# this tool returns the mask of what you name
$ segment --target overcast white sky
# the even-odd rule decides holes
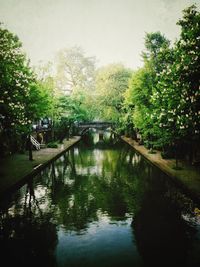
[[[145,32],[161,31],[167,37],[173,41],[179,36],[179,26],[176,25],[177,20],[182,17],[182,10],[192,4],[196,4],[200,9],[200,0],[192,1],[194,0],[0,0],[0,21],[3,22],[6,28],[18,35],[23,44],[24,49],[30,59],[32,64],[35,65],[40,61],[54,60],[55,52],[64,47],[81,46],[88,56],[95,56],[98,61],[98,65],[105,65],[111,63],[121,62],[126,66],[135,69],[142,65],[141,56],[141,52],[144,47],[144,40]]]

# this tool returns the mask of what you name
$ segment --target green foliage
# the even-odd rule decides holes
[[[152,101],[152,97],[153,93],[158,94],[157,83],[158,85],[157,75],[163,68],[166,63],[166,59],[163,58],[163,55],[169,47],[169,41],[163,36],[158,32],[156,33],[147,34],[145,40],[146,49],[143,53],[144,63],[144,67],[134,72],[130,82],[129,87],[125,93],[125,98],[124,105],[129,115],[129,121],[131,117],[132,123],[136,131],[140,130],[139,131],[144,139],[156,140],[159,135],[159,129],[157,121],[157,117],[155,111],[154,103]],[[126,127],[129,127],[129,122]]]
[[[200,101],[200,94],[199,89],[200,79],[199,75],[200,67],[200,52],[199,54],[200,46],[199,36],[200,24],[200,14],[196,11],[194,6],[193,6],[183,11],[183,19],[179,20],[178,24],[182,26],[180,40],[177,41],[171,53],[171,59],[163,70],[159,77],[158,85],[159,93],[153,95],[153,101],[155,105],[157,114],[159,114],[159,122],[161,127],[164,128],[167,133],[169,138],[167,142],[177,142],[177,140],[189,139],[191,140],[198,136],[199,136],[199,123],[200,115],[199,111]]]
[[[43,117],[49,117],[52,115],[54,102],[52,97],[52,93],[50,89],[47,85],[43,83],[38,81],[38,82],[31,84],[30,91],[28,107],[27,113],[31,115],[30,116],[32,119],[32,121],[36,121]]]
[[[143,52],[144,66],[133,74],[129,87],[125,93],[124,108],[125,106],[128,121],[132,120],[134,126],[141,134],[143,139],[147,141],[153,147],[164,148],[174,146],[178,143],[181,144],[185,140],[191,143],[194,140],[199,141],[200,125],[200,55],[200,15],[195,6],[191,6],[183,11],[183,18],[179,20],[177,24],[181,26],[181,30],[180,39],[175,42],[174,47],[170,47],[170,42],[159,32],[147,34],[145,40],[145,51]],[[168,153],[163,151],[163,156],[168,158]]]
[[[97,71],[96,78],[96,106],[98,106],[99,112],[99,118],[103,120],[115,122],[113,123],[117,124],[119,128],[122,122],[121,118],[125,115],[123,105],[124,93],[128,87],[129,80],[131,76],[132,72],[128,69],[126,69],[123,65],[119,64],[113,64],[102,68]]]
[[[93,115],[92,111],[87,104],[87,94],[80,90],[81,91],[75,92],[74,92],[70,95],[63,96],[59,98],[59,101],[57,106],[60,118],[67,118],[71,121],[77,122],[84,121],[89,121],[93,119]]]
[[[91,57],[86,57],[82,49],[78,47],[74,47],[70,48],[67,48],[59,51],[57,55],[56,68],[56,74],[53,79],[60,92],[57,96],[57,100],[55,104],[54,116],[55,126],[55,132],[58,139],[62,141],[64,137],[68,136],[73,133],[73,126],[75,122],[85,121],[89,121],[94,119],[97,112],[96,108],[94,104],[94,84],[95,62],[95,58]],[[49,69],[50,65],[46,67]]]
[[[33,80],[33,74],[29,66],[25,56],[21,49],[21,43],[17,37],[6,29],[5,30],[1,25],[0,30],[0,93],[0,124],[3,129],[13,129],[18,124],[25,125],[30,123],[29,119],[26,115],[26,101],[30,94],[30,84]]]
[[[175,154],[172,148],[169,147],[167,150],[161,152],[161,154],[162,158],[166,159],[170,159],[174,157]]]
[[[22,45],[17,36],[0,26],[0,132],[1,150],[19,150],[22,135],[26,135],[32,122],[44,117],[52,117],[55,128],[55,136],[61,141],[72,133],[74,122],[97,120],[106,120],[114,123],[117,131],[133,137],[139,132],[141,136],[141,142],[145,144],[151,149],[155,148],[163,149],[163,157],[168,156],[167,149],[180,144],[185,140],[189,144],[199,142],[200,128],[200,14],[194,5],[182,11],[184,16],[177,23],[181,28],[180,37],[172,47],[169,40],[159,32],[145,34],[145,48],[142,54],[144,62],[144,66],[133,73],[121,64],[113,64],[100,68],[95,73],[95,58],[86,56],[81,48],[74,47],[60,51],[57,56],[56,67],[49,63],[39,69],[37,78],[29,66],[27,59],[21,49]]]
[[[58,143],[56,142],[49,142],[47,145],[48,148],[58,148]]]
[[[53,103],[51,89],[47,84],[37,81],[36,76],[30,67],[25,55],[22,50],[22,45],[17,36],[0,26],[0,133],[1,153],[9,151],[13,152],[22,149],[26,134],[30,131],[31,123],[35,120],[39,119],[52,113]]]
[[[7,151],[15,151],[20,143],[21,134],[27,132],[27,129],[31,122],[30,118],[27,113],[27,99],[29,99],[30,93],[30,85],[34,80],[34,76],[29,66],[25,56],[21,49],[22,47],[21,43],[16,35],[13,34],[6,29],[0,24],[0,133],[1,153],[5,153]]]
[[[68,140],[70,133],[70,127],[71,127],[73,123],[72,119],[71,121],[68,117],[62,117],[61,119],[55,122],[54,128],[55,134],[54,132],[55,136],[55,138],[57,141],[58,139],[61,144],[66,137]]]
[[[124,103],[125,107],[133,121],[134,126],[140,131],[144,139],[149,140],[154,146],[163,147],[171,143],[175,143],[185,139],[190,139],[199,138],[200,120],[199,105],[200,107],[200,56],[200,39],[199,35],[200,29],[200,15],[195,6],[191,6],[183,11],[183,18],[177,22],[181,27],[181,33],[180,38],[175,44],[173,48],[170,47],[170,42],[162,35],[159,32],[146,34],[145,45],[146,49],[143,53],[144,63],[144,67],[134,73],[129,87],[125,94],[125,99]]]
[[[176,76],[174,72],[173,79],[173,83],[177,91],[179,92],[180,100],[179,106],[177,108],[177,112],[180,118],[177,120],[182,130],[184,135],[199,136],[200,130],[200,74],[199,76],[200,70],[200,13],[197,11],[195,6],[191,6],[183,11],[183,18],[178,21],[178,23],[181,27],[181,36],[180,40],[176,44],[176,59],[173,66],[176,70]]]

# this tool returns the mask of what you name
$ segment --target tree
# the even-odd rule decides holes
[[[163,36],[159,33],[147,34],[145,41],[146,49],[143,54],[144,62],[144,67],[134,74],[130,86],[125,95],[125,107],[130,111],[130,106],[132,107],[133,121],[134,125],[138,127],[144,138],[151,141],[152,144],[165,148],[176,147],[175,151],[182,149],[182,154],[186,153],[185,145],[192,148],[196,142],[200,143],[199,137],[200,129],[200,79],[199,75],[200,71],[200,38],[199,34],[200,30],[200,15],[195,6],[191,6],[183,11],[183,18],[179,20],[177,24],[181,26],[181,35],[172,48],[170,46],[170,42]],[[192,158],[193,151],[189,155]]]
[[[131,114],[130,115],[132,119],[135,128],[138,129],[143,136],[145,138],[149,131],[150,128],[151,130],[150,123],[151,107],[150,96],[152,92],[152,86],[150,81],[151,75],[148,70],[147,68],[142,68],[140,69],[134,73],[129,84],[129,87],[124,94],[125,96],[124,107],[125,105],[126,110],[130,110]]]
[[[93,88],[94,86],[95,59],[94,57],[86,57],[83,51],[80,47],[74,47],[70,48],[67,48],[59,51],[57,55],[57,64],[56,68],[57,72],[57,85],[60,89],[62,91],[69,94],[70,93],[74,90],[76,89],[80,89]]]
[[[37,94],[40,95],[40,104],[38,110],[41,110],[40,115],[38,114],[40,116],[36,116],[39,118],[44,117],[49,117],[52,119],[53,125],[59,118],[59,112],[57,108],[59,99],[62,95],[62,94],[56,85],[55,72],[55,68],[51,61],[46,63],[43,63],[38,66],[35,70],[37,74],[37,85],[39,89],[40,92]]]
[[[69,96],[64,96],[60,97],[58,105],[60,116],[60,117],[64,117],[69,118],[73,121],[78,121],[76,122],[83,121],[92,120],[92,113],[90,113],[90,110],[85,103],[86,101],[86,96],[82,91],[78,91],[80,92],[73,93]]]
[[[164,35],[159,32],[156,32],[152,33],[147,33],[145,37],[145,49],[142,53],[142,56],[145,64],[150,66],[154,72],[154,74],[161,71],[163,66],[166,63],[163,57],[161,52],[164,50],[169,48],[170,42]]]
[[[147,34],[145,38],[145,50],[143,53],[144,67],[135,72],[132,77],[131,81],[127,90],[125,94],[125,100],[124,105],[127,111],[132,112],[132,117],[134,127],[139,131],[143,139],[146,139],[150,146],[152,146],[158,138],[160,130],[159,129],[158,117],[156,113],[156,106],[157,102],[152,101],[152,97],[155,96],[162,95],[162,89],[158,87],[159,81],[159,76],[167,64],[166,53],[169,49],[170,42],[159,32]],[[131,117],[130,113],[129,118]]]
[[[2,143],[4,148],[0,149],[2,150],[11,149],[12,150],[16,148],[16,141],[14,137],[18,136],[20,132],[24,131],[31,122],[30,118],[26,115],[26,104],[30,94],[30,85],[34,79],[34,75],[32,71],[29,66],[28,62],[25,55],[22,50],[22,45],[17,36],[10,32],[1,25],[0,26],[0,133],[1,145]]]
[[[127,69],[121,64],[112,64],[102,68],[97,71],[96,78],[96,104],[99,108],[99,118],[102,119],[111,121],[120,125],[120,118],[122,117],[123,109],[123,105],[124,93],[128,87],[129,80],[132,74],[131,70]]]
[[[59,98],[57,104],[57,113],[58,115],[56,123],[56,128],[57,136],[61,136],[62,137],[58,137],[61,141],[67,135],[68,137],[70,133],[73,133],[73,127],[76,123],[84,121],[91,121],[95,119],[96,109],[93,103],[91,103],[91,99],[90,95],[87,94],[87,91],[81,90],[75,90],[69,95],[64,95]]]
[[[182,98],[179,109],[182,115],[180,123],[182,129],[184,124],[186,131],[185,132],[187,139],[200,141],[199,139],[200,133],[200,72],[200,13],[194,5],[184,10],[183,11],[183,18],[179,20],[177,24],[181,26],[181,36],[180,40],[176,43],[177,51],[177,56],[175,64],[177,70],[177,74],[174,78],[174,82],[177,86],[182,88],[181,93]]]
[[[27,101],[27,104],[28,108],[26,112],[28,116],[29,117],[30,117],[33,122],[45,117],[52,117],[52,115],[54,108],[54,100],[51,88],[46,84],[38,81],[36,82],[31,84],[29,97]]]
[[[195,5],[183,10],[183,18],[179,20],[177,24],[181,26],[181,32],[180,39],[175,43],[173,61],[168,68],[168,70],[163,73],[171,79],[164,83],[167,88],[164,101],[168,103],[168,119],[173,125],[167,127],[173,129],[172,141],[175,137],[183,145],[187,142],[190,148],[190,158],[192,162],[194,143],[199,142],[200,124],[200,79],[199,75],[200,71],[200,38],[199,34],[200,30],[200,13],[197,11]]]

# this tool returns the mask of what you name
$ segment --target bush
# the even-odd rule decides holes
[[[148,154],[157,154],[155,153],[157,152],[152,149],[151,148],[148,152]]]
[[[179,166],[173,166],[172,168],[175,170],[182,170],[183,168]]]
[[[169,159],[174,158],[174,152],[171,148],[170,150],[168,150],[161,152],[161,155],[163,159]]]
[[[147,140],[144,141],[144,146],[145,148],[150,149],[151,147],[151,145],[149,141]]]
[[[47,144],[47,147],[50,148],[58,148],[58,146],[57,142],[51,142]]]

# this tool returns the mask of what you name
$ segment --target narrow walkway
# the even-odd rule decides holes
[[[156,151],[156,154],[150,154],[148,149],[146,149],[143,145],[139,145],[137,142],[130,138],[123,136],[122,135],[122,139],[129,144],[137,151],[153,164],[159,168],[169,176],[174,179],[174,181],[178,183],[189,193],[195,197],[199,202],[200,200],[200,168],[198,167],[188,165],[186,162],[180,161],[179,164],[182,168],[181,170],[176,170],[172,168],[175,166],[175,160],[173,159],[163,159],[161,155],[160,151]]]
[[[33,150],[33,161],[29,161],[28,151],[24,154],[14,154],[5,158],[0,159],[0,197],[4,194],[9,190],[25,182],[25,180],[29,177],[33,175],[40,169],[41,169],[49,163],[54,159],[60,156],[65,151],[80,140],[79,135],[68,140],[64,140],[63,144],[60,144],[58,148],[45,148],[38,150]]]

